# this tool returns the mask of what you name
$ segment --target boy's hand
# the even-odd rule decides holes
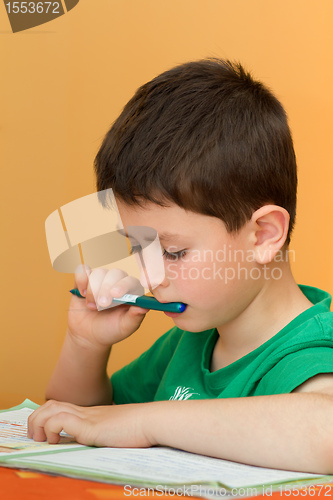
[[[79,266],[75,275],[75,283],[84,299],[73,296],[70,303],[68,319],[69,334],[75,341],[93,348],[103,348],[108,347],[128,337],[138,329],[148,309],[122,304],[103,310],[97,311],[96,300],[99,307],[109,307],[112,303],[112,298],[120,297],[127,293],[141,295],[144,291],[139,281],[135,278],[128,275],[123,271],[118,269],[109,270],[103,269],[92,270],[86,266]]]
[[[86,407],[77,406],[73,404],[54,401],[49,401],[36,410],[28,419],[28,437],[40,442],[47,440],[49,444],[57,444],[60,439],[59,433],[63,430],[75,438],[78,443],[90,446],[127,447],[149,447],[153,445],[145,434],[145,426],[146,404],[119,405]]]

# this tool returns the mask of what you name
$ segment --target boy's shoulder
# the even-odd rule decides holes
[[[299,287],[308,300],[314,305],[296,317],[290,324],[299,337],[308,337],[312,338],[319,337],[323,339],[333,339],[333,313],[330,309],[332,298],[331,294],[318,288],[310,286],[299,285]]]
[[[312,286],[299,284],[298,286],[303,293],[314,306],[319,306],[326,312],[330,312],[330,308],[332,300],[331,294],[319,288]]]
[[[272,339],[272,343],[262,350],[256,361],[260,366],[256,375],[261,379],[256,389],[256,395],[286,393],[291,392],[313,377],[322,374],[333,372],[333,312],[329,311],[330,295],[319,291],[323,300],[311,307],[296,318]]]
[[[333,312],[330,311],[330,307],[332,298],[330,294],[318,288],[302,285],[298,285],[302,292],[313,305],[313,306],[303,312],[295,318],[271,339],[275,349],[274,348],[276,357],[282,353],[285,355],[289,352],[293,352],[314,347],[333,347]]]

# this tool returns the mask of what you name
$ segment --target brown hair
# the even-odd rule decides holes
[[[146,200],[165,206],[171,201],[187,210],[219,218],[225,223],[228,231],[237,231],[250,219],[254,211],[269,202],[285,208],[290,213],[290,223],[287,244],[295,221],[297,181],[297,169],[292,139],[285,112],[281,104],[268,88],[253,78],[240,64],[217,59],[208,59],[184,64],[163,73],[139,88],[106,135],[95,160],[98,191],[110,188],[127,204],[139,204]]]

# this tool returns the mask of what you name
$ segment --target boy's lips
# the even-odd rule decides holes
[[[182,312],[178,313],[170,312],[163,311],[165,315],[167,315],[169,317],[173,318],[178,317],[182,314],[183,314]]]

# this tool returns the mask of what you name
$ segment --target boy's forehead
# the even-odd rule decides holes
[[[200,218],[205,218],[204,215],[195,213],[184,209],[178,205],[170,202],[170,204],[166,206],[162,206],[152,202],[146,202],[142,205],[130,205],[117,199],[117,206],[122,222],[127,224],[153,226],[155,229],[163,227],[163,232],[166,238],[182,233],[183,224],[197,223]]]
[[[190,211],[184,209],[178,205],[170,202],[169,206],[161,206],[151,202],[147,202],[142,206],[136,206],[130,205],[117,199],[117,205],[120,218],[120,225],[119,229],[125,228],[129,237],[131,235],[130,227],[141,226],[155,230],[160,240],[165,243],[174,242],[188,238],[192,238],[195,234],[213,231],[216,235],[220,230],[224,231],[224,226],[221,220],[216,218]]]
[[[123,215],[133,218],[138,218],[159,216],[162,214],[169,214],[175,211],[181,212],[186,210],[171,202],[166,205],[161,205],[152,202],[148,200],[135,205],[124,202],[122,199],[115,197],[117,207],[119,212]]]
[[[186,211],[177,205],[163,207],[151,202],[147,203],[143,206],[133,206],[117,200],[117,206],[122,224],[126,226],[132,225],[133,226],[148,226],[152,227],[168,239],[182,232],[178,229],[183,227],[183,222],[188,220],[188,216],[186,216]]]
[[[197,224],[193,224],[194,221],[186,216],[186,212],[178,207],[179,210],[166,207],[156,211],[148,208],[143,210],[131,210],[131,207],[127,210],[119,210],[120,218],[120,223],[118,229],[119,233],[129,237],[135,237],[139,236],[146,241],[152,241],[158,236],[160,241],[165,244],[171,243],[176,244],[181,241],[186,240],[193,236]]]

